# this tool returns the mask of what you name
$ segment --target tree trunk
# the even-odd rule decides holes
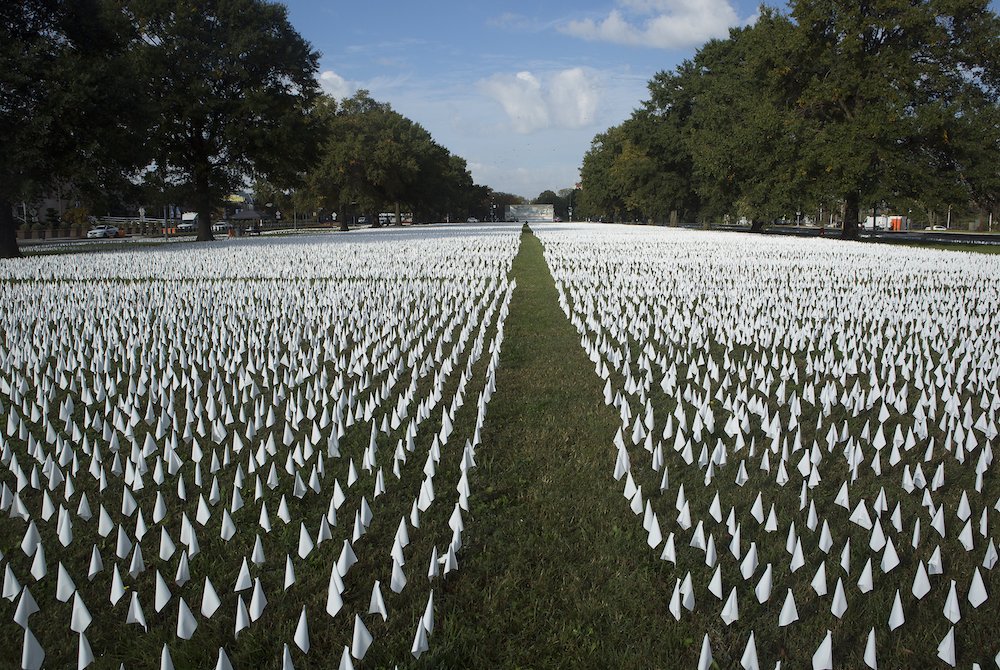
[[[981,232],[986,229],[985,221],[988,214],[982,209],[978,209],[974,226],[975,226],[974,230]],[[972,230],[972,226],[970,226],[970,230]]]
[[[195,169],[195,204],[198,217],[196,241],[213,241],[211,214],[212,210],[209,177],[209,168],[206,164]]]
[[[757,233],[762,233],[764,229],[764,221],[755,218],[751,220],[750,232]]]
[[[397,201],[395,204],[395,226],[402,226],[401,214],[401,210],[400,203]]]
[[[19,258],[21,255],[17,242],[17,236],[16,221],[13,215],[13,204],[5,199],[0,197],[0,258]]]
[[[339,214],[339,230],[346,233],[349,229],[348,224],[347,213],[346,215],[347,210],[345,207],[341,207]]]
[[[859,198],[857,193],[850,193],[845,198],[845,205],[842,238],[848,240],[857,240],[859,236]]]

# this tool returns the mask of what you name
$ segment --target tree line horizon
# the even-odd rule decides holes
[[[437,143],[426,129],[362,91],[340,102],[322,93],[317,80],[319,55],[292,27],[283,4],[264,0],[25,0],[0,6],[0,257],[19,256],[12,204],[66,184],[95,209],[113,202],[181,203],[199,213],[198,239],[210,240],[212,212],[230,192],[248,187],[282,208],[337,213],[343,227],[351,213],[410,210],[420,221],[474,213],[486,221],[525,199],[475,184],[465,161]],[[762,5],[756,22],[709,42],[672,71],[660,71],[648,83],[649,97],[626,121],[597,135],[583,159],[580,188],[543,192],[532,202],[553,204],[560,217],[667,222],[745,218],[755,230],[790,213],[837,212],[847,237],[855,237],[863,213],[894,208],[932,215],[953,204],[983,214],[996,211],[1000,195],[1000,20],[985,0],[791,0],[787,13]]]
[[[477,211],[486,217],[494,203],[500,208],[519,198],[474,183],[465,160],[437,143],[426,129],[362,91],[340,101],[321,92],[317,78],[320,54],[290,25],[285,5],[267,0],[23,0],[0,7],[0,258],[19,256],[14,202],[34,201],[55,189],[69,186],[75,198],[96,211],[140,202],[156,207],[177,203],[198,213],[198,240],[210,240],[212,213],[236,190],[252,190],[282,208],[337,213],[343,228],[349,213],[373,213],[406,210],[425,221]]]
[[[936,213],[954,206],[970,210],[983,219],[998,208],[1000,188],[1000,21],[985,0],[790,0],[787,13],[762,5],[755,24],[730,30],[728,38],[711,40],[674,70],[658,72],[648,83],[649,98],[625,121],[595,136],[581,166],[580,215],[608,220],[697,221],[746,219],[756,231],[779,218],[822,212],[842,220],[845,238],[856,238],[860,219],[875,211],[915,212],[933,222]]]

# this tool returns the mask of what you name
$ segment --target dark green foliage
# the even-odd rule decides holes
[[[798,211],[842,211],[845,237],[856,236],[859,216],[874,206],[930,211],[968,203],[982,210],[995,209],[1000,191],[1000,21],[983,0],[876,0],[860,3],[837,0],[795,0],[787,16],[765,6],[753,27],[733,29],[726,40],[713,40],[673,72],[659,72],[650,82],[650,100],[626,122],[596,137],[581,170],[585,188],[583,199],[589,216],[663,219],[666,210],[697,211],[703,217],[744,217],[758,225]]]
[[[733,30],[729,39],[709,41],[690,65],[681,68],[677,77],[688,85],[682,91],[691,107],[685,140],[692,157],[695,188],[701,199],[704,214],[719,218],[727,213],[756,222],[775,219],[796,208],[802,189],[801,171],[796,161],[802,141],[800,125],[789,104],[789,96],[783,81],[792,55],[789,46],[794,28],[786,18],[766,9],[754,27]],[[659,82],[653,92],[662,95],[671,90]]]
[[[855,203],[864,209],[879,201],[900,198],[939,197],[970,200],[974,197],[960,167],[972,157],[956,139],[971,130],[976,116],[994,114],[998,101],[996,50],[1000,47],[1000,24],[985,2],[974,0],[908,2],[894,0],[860,3],[802,0],[792,4],[792,16],[799,26],[795,48],[797,68],[788,77],[797,94],[796,111],[805,124],[801,160],[817,191],[843,198],[850,210]],[[845,237],[856,233],[856,217],[849,211],[845,218]]]
[[[121,188],[125,179],[143,160],[142,143],[135,140],[142,131],[142,101],[138,90],[134,54],[138,34],[118,3],[105,0],[20,0],[0,4],[0,257],[19,256],[11,205],[18,200],[33,200],[55,185],[71,184],[78,195],[88,196]]]
[[[622,127],[618,126],[596,136],[592,142],[590,150],[585,154],[580,172],[583,185],[581,196],[581,214],[585,217],[597,219],[618,220],[625,214],[625,204],[621,194],[622,189],[616,182],[612,170],[623,150],[624,139]]]
[[[332,98],[324,98],[318,108],[318,119],[326,134],[326,140],[320,150],[319,164],[307,176],[307,192],[318,207],[341,212],[342,226],[346,226],[346,211],[376,214],[390,207],[411,210],[419,220],[441,219],[446,216],[468,212],[484,197],[481,189],[474,184],[464,159],[454,155],[435,141],[426,129],[392,109],[388,103],[380,103],[371,98],[368,91],[363,90],[338,104]]]
[[[147,95],[157,101],[150,138],[157,172],[185,200],[194,202],[199,215],[198,239],[211,239],[211,212],[226,194],[238,187],[248,175],[283,184],[294,182],[314,153],[318,135],[312,117],[318,86],[315,79],[319,55],[290,25],[284,5],[261,0],[213,0],[209,2],[186,0],[135,0],[134,11],[147,44],[143,63],[148,83]]]
[[[532,200],[532,204],[549,204],[553,205],[554,211],[554,216],[563,220],[569,220],[572,216],[571,211],[574,206],[579,204],[579,200],[580,190],[567,188],[561,190],[557,193],[551,190],[545,190],[539,196]]]

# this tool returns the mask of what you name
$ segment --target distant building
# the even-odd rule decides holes
[[[554,211],[554,205],[550,204],[540,204],[536,205],[508,205],[506,208],[505,220],[517,222],[553,222],[555,218]]]

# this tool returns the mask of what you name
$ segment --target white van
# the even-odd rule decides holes
[[[194,212],[187,213],[183,213],[181,222],[177,226],[177,232],[195,232],[197,227],[197,222],[198,214]]]

